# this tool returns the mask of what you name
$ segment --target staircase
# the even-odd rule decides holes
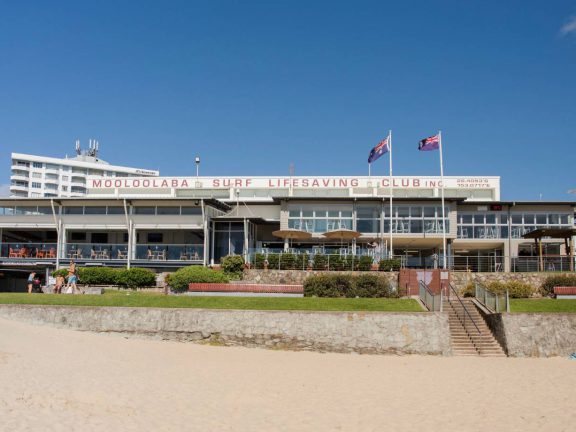
[[[504,357],[506,356],[502,348],[495,338],[481,315],[472,301],[463,297],[460,301],[457,297],[452,299],[443,301],[443,311],[448,313],[452,347],[454,355],[463,356]]]

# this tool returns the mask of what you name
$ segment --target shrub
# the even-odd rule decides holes
[[[475,285],[474,281],[469,281],[466,285],[461,291],[460,294],[464,297],[474,297],[475,295]]]
[[[400,269],[401,263],[399,259],[384,259],[379,261],[379,270],[382,271],[396,271]]]
[[[312,296],[321,297],[346,298],[363,297],[389,297],[397,295],[391,291],[389,282],[383,277],[376,275],[362,275],[358,276],[346,275],[331,275],[325,274],[310,277],[305,280],[304,285],[304,295],[308,297]]]
[[[304,285],[304,296],[329,297],[353,297],[352,292],[353,285],[352,282],[352,277],[349,275],[319,275],[317,276],[313,276],[306,279]]]
[[[119,285],[118,280],[118,275],[121,270],[111,268],[107,267],[82,267],[77,269],[79,283],[90,285]]]
[[[273,253],[275,254],[268,254],[267,261],[268,259],[268,268],[271,269],[279,269],[279,258],[280,256],[281,255]]]
[[[200,266],[187,266],[189,267],[184,267],[171,274],[170,279],[170,285],[173,290],[179,292],[187,291],[189,283],[226,283],[230,281],[224,273]]]
[[[52,272],[51,275],[54,277],[61,276],[66,277],[68,274],[68,269],[64,268],[60,269],[59,269]]]
[[[509,297],[512,298],[526,298],[531,297],[535,290],[532,285],[519,281],[512,280],[504,283],[496,281],[488,284],[488,290],[496,294],[504,294],[508,289]]]
[[[373,259],[372,257],[365,255],[364,255],[359,258],[357,266],[359,271],[370,271],[372,267]]]
[[[328,261],[326,255],[322,254],[315,254],[313,258],[313,266],[314,270],[326,270]]]
[[[148,269],[140,268],[131,268],[127,269],[117,270],[116,279],[118,285],[123,286],[130,288],[147,287],[151,287],[156,285],[156,276],[154,272]]]
[[[364,274],[366,275],[361,275],[354,278],[354,288],[353,292],[355,297],[368,298],[387,297],[391,297],[390,283],[385,278],[374,274]]]
[[[260,253],[256,253],[254,257],[254,267],[257,269],[263,269],[264,267],[264,261],[266,260],[266,256],[264,254]]]
[[[280,263],[280,269],[285,270],[293,269],[295,268],[296,258],[294,254],[290,253],[284,253],[279,255]]]
[[[245,263],[244,258],[240,255],[229,255],[221,258],[221,267],[224,272],[228,276],[233,279],[242,279]]]
[[[556,286],[576,286],[576,275],[565,275],[561,276],[550,276],[545,279],[540,288],[542,295],[549,295],[553,294],[553,288]]]

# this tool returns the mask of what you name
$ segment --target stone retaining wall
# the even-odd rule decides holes
[[[501,322],[500,327],[504,334],[508,355],[512,357],[549,357],[558,356],[567,357],[576,351],[576,314],[542,313],[513,313],[511,314],[495,314],[494,318],[500,317]]]
[[[447,314],[433,313],[324,312],[184,309],[104,307],[38,306],[34,305],[0,305],[0,317],[38,324],[45,324],[77,330],[134,334],[173,340],[194,341],[227,345],[238,345],[300,350],[389,354],[414,354],[447,355],[451,353]]]
[[[323,271],[283,270],[276,270],[246,269],[244,272],[243,282],[249,283],[266,284],[291,284],[302,285],[307,278],[311,276],[323,274],[345,274],[358,275],[365,274],[378,275],[386,278],[396,286],[398,279],[398,272],[387,272],[365,271],[367,272],[356,271],[352,272],[348,271]]]

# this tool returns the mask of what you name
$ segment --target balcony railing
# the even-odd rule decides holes
[[[56,259],[57,243],[2,243],[0,249],[0,255],[2,258],[15,259]]]
[[[128,248],[127,244],[113,244],[91,243],[68,243],[64,245],[63,252],[63,258],[68,258],[78,260],[127,260],[128,256]]]
[[[204,246],[201,244],[156,244],[152,245],[148,244],[140,244],[136,246],[136,251],[135,260],[141,260],[164,261],[203,261],[204,251]]]

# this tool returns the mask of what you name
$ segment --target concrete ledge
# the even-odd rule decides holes
[[[235,282],[233,283],[189,283],[189,292],[211,292],[258,293],[282,293],[303,294],[303,285],[275,284],[259,284]]]
[[[33,323],[86,331],[126,333],[171,340],[196,341],[226,345],[238,345],[264,347],[280,349],[383,354],[414,354],[451,355],[449,328],[447,315],[435,313],[325,312],[181,309],[104,307],[39,306],[33,305],[0,305],[0,317]]]

